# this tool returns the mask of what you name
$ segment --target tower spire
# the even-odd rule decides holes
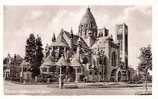
[[[55,42],[56,40],[55,34],[53,32],[52,42]]]
[[[70,34],[71,32],[71,36],[73,36],[73,31],[71,26]]]
[[[70,35],[70,46],[73,52],[73,31],[71,26]]]
[[[87,10],[90,11],[90,7],[88,6]]]

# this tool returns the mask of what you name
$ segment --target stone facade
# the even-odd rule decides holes
[[[80,22],[78,31],[79,32],[74,34],[72,28],[69,32],[62,29],[57,38],[53,34],[52,42],[50,45],[48,44],[45,49],[45,56],[43,64],[42,64],[40,69],[42,74],[55,75],[55,72],[59,71],[59,67],[61,66],[62,70],[62,74],[64,75],[65,81],[74,81],[78,82],[83,81],[89,81],[93,82],[100,81],[123,81],[127,80],[128,57],[128,30],[127,25],[124,24],[120,24],[120,28],[122,25],[125,27],[120,34],[116,31],[116,41],[114,41],[112,34],[111,36],[108,29],[104,28],[98,29],[95,19],[90,9],[91,8],[87,8],[86,12]],[[120,40],[119,35],[123,36]],[[126,32],[123,31],[125,28]],[[121,28],[116,29],[118,30]],[[79,35],[74,35],[77,34]]]

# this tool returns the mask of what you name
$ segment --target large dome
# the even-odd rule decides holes
[[[94,43],[96,39],[97,35],[97,25],[95,21],[95,19],[92,14],[90,10],[90,8],[87,8],[86,12],[82,18],[80,22],[78,33],[80,37],[82,37],[87,44],[88,46],[92,46]]]
[[[97,25],[96,24],[96,23],[94,18],[90,10],[90,8],[87,8],[86,12],[82,18],[80,22],[80,25],[91,24]]]

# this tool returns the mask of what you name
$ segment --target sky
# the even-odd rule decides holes
[[[88,6],[4,6],[4,16],[3,14],[4,20],[4,26],[3,24],[4,30],[4,41],[3,39],[4,52],[3,57],[7,56],[9,52],[11,55],[16,54],[20,54],[23,58],[25,54],[25,50],[26,40],[29,36],[30,33],[34,33],[36,37],[37,33],[42,38],[43,48],[46,44],[46,43],[50,44],[54,32],[57,36],[62,28],[67,31],[70,31],[71,27],[73,30],[74,34],[77,34],[80,21],[86,10]],[[147,46],[152,43],[152,7],[150,6],[89,6],[94,17],[96,21],[98,28],[106,27],[113,36],[115,39],[115,25],[117,24],[126,23],[128,26],[129,31],[128,36],[129,42],[128,40],[129,47],[128,45],[129,57],[128,55],[129,61],[129,65],[135,68],[138,65],[139,61],[138,57],[140,53],[139,54],[139,49],[142,47]]]

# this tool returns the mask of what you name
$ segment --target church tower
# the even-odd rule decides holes
[[[82,18],[80,22],[78,33],[78,35],[84,39],[90,48],[93,44],[94,44],[97,36],[97,25],[95,20],[93,16],[89,7],[86,9],[86,12]]]
[[[126,70],[128,67],[128,26],[124,23],[122,24],[120,24],[116,25],[116,41],[119,43],[120,47],[120,56],[121,60],[125,65]]]

